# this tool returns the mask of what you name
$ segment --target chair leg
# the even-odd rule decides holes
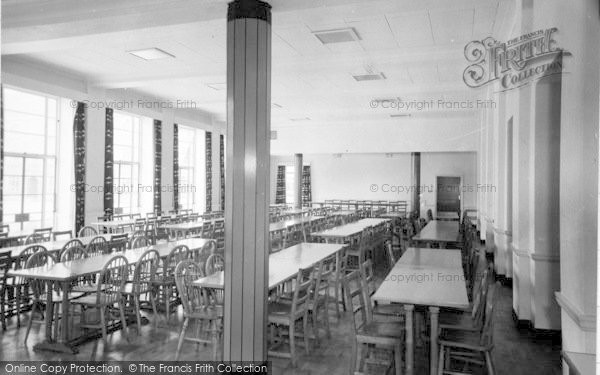
[[[140,295],[136,294],[134,296],[134,303],[135,307],[138,335],[141,331],[141,312],[140,307],[139,296]]]
[[[103,340],[105,347],[108,345],[107,338],[107,331],[106,324],[105,313],[106,307],[102,306],[98,309],[100,309],[100,313],[101,327]]]
[[[38,309],[38,304],[36,303],[34,303],[32,308],[30,318],[28,322],[27,328],[24,340],[24,344],[26,345],[32,324],[34,315],[35,314],[37,309]]]
[[[211,333],[212,353],[212,360],[215,361],[217,360],[218,340],[218,321],[214,319],[211,323],[211,328],[212,326]]]
[[[5,304],[6,288],[2,286],[2,290],[0,292],[0,319],[2,326],[2,330],[6,332],[6,325],[5,308]]]
[[[59,305],[52,303],[53,308],[52,306],[54,317],[54,339],[58,338],[59,333],[59,329],[60,323],[59,325],[60,311],[60,305]],[[63,317],[65,316],[63,311]],[[52,302],[48,302],[46,303],[50,303]]]
[[[354,366],[355,366],[355,372],[360,372],[362,371],[363,359],[363,344],[356,342],[356,348],[355,352],[356,354],[355,358],[356,358]]]
[[[402,361],[402,344],[399,344],[394,347],[394,357],[395,375],[402,375],[403,366]]]
[[[20,285],[15,289],[17,289],[16,294],[16,304],[17,324],[17,328],[20,328],[21,324],[20,316],[20,312],[21,290],[23,286],[21,285]]]
[[[160,318],[157,312],[157,310],[156,303],[154,291],[150,291],[149,294],[152,308],[154,316],[154,323],[156,327],[157,320]]]
[[[495,370],[492,357],[490,351],[486,351],[485,354],[486,364],[488,375],[495,375]]]
[[[166,316],[167,326],[170,319],[170,304],[171,290],[170,286],[165,286],[165,302]]]
[[[189,323],[189,318],[186,317],[183,323],[183,324],[178,341],[178,345],[177,346],[175,360],[178,360],[180,355],[181,348],[185,337],[185,333],[188,325]]]
[[[438,362],[438,368],[437,373],[438,375],[442,375],[444,371],[444,367],[446,363],[446,359],[450,358],[445,358],[445,348],[443,344],[440,344]]]
[[[121,319],[123,334],[128,342],[129,342],[129,336],[127,330],[127,324],[125,314],[125,303],[123,299],[120,299],[118,303],[119,307],[120,319]],[[139,308],[138,310],[138,315],[139,313]]]
[[[327,289],[327,291],[324,298],[324,308],[323,308],[325,323],[327,338],[331,338],[330,324],[329,319],[329,292]]]
[[[289,327],[289,335],[290,355],[291,359],[292,367],[296,367],[297,361],[296,357],[295,344],[295,322],[291,321]]]
[[[307,355],[310,354],[310,346],[308,330],[308,312],[304,315],[303,322],[303,334],[304,338],[305,350]],[[315,315],[313,315],[313,321],[316,320],[316,313],[317,311],[315,309]],[[315,337],[316,335],[317,337],[318,333],[315,329]],[[315,327],[314,325],[313,323],[313,327]]]

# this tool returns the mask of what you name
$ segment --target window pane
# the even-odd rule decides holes
[[[17,195],[21,194],[22,190],[22,177],[20,176],[4,176],[4,180],[3,193],[6,195]],[[5,199],[6,201],[6,196]]]
[[[57,105],[57,101],[53,98],[47,98],[47,116],[51,118],[56,118]]]
[[[45,114],[45,98],[42,96],[8,88],[4,88],[4,93],[3,102],[5,110],[14,110],[44,116]]]
[[[21,153],[38,154],[43,154],[45,144],[45,140],[43,136],[40,136],[22,133],[12,132],[14,133],[7,132],[6,136],[5,147],[5,152]]]
[[[114,148],[114,160],[117,161],[131,161],[131,156],[132,152],[130,147],[125,146],[121,146],[115,145]]]
[[[24,198],[24,212],[27,213],[41,213],[42,211],[42,195],[25,195]]]
[[[13,215],[21,212],[21,195],[6,195],[5,193],[4,198],[3,206],[4,214],[7,215]]]
[[[25,161],[25,176],[34,176],[39,177],[43,176],[43,169],[44,161],[43,159],[33,158],[26,158]]]
[[[25,113],[10,111],[6,110],[4,114],[5,118],[5,130],[8,135],[14,132],[41,135],[45,135],[45,118],[42,116]]]
[[[10,157],[6,156],[4,162],[4,176],[10,176],[8,175],[16,176],[20,176],[22,173],[22,158],[12,157]]]
[[[27,194],[42,194],[43,192],[42,188],[43,178],[41,177],[27,177],[27,175],[24,179],[25,186],[24,187],[24,193]]]

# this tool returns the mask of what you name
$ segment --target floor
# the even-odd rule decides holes
[[[135,326],[129,328],[129,342],[120,330],[110,335],[107,348],[100,340],[94,340],[80,346],[80,353],[76,355],[58,355],[45,352],[40,353],[32,351],[32,346],[43,337],[42,325],[33,326],[27,346],[23,342],[26,326],[16,330],[15,322],[11,321],[7,331],[0,335],[0,360],[174,360],[179,328],[182,323],[182,315],[180,310],[171,320],[170,325],[160,321],[154,324],[153,317],[149,316],[151,322],[142,328],[139,335]],[[500,290],[499,305],[494,337],[496,344],[493,354],[498,375],[530,375],[534,374],[561,375],[560,343],[555,340],[536,337],[527,330],[520,330],[516,328],[511,315],[511,305],[512,292],[509,286],[503,286]],[[325,340],[307,356],[300,347],[299,367],[292,368],[289,359],[272,359],[273,374],[300,375],[311,375],[322,374],[333,375],[349,373],[353,341],[351,319],[349,313],[345,313],[338,322],[333,311],[330,318],[332,325],[332,338]],[[210,360],[210,347],[186,342],[180,360]],[[416,351],[415,358],[416,374],[427,374],[428,359],[425,345]],[[28,318],[26,313],[24,319],[26,323]],[[480,370],[474,373],[485,373]]]

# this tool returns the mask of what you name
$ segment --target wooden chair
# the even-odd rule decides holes
[[[128,247],[129,249],[133,249],[150,246],[152,245],[151,241],[144,235],[140,235],[142,236],[132,237],[130,240]]]
[[[154,249],[149,249],[142,254],[134,269],[132,281],[126,284],[123,293],[130,301],[133,300],[133,309],[136,316],[137,327],[139,333],[141,329],[141,306],[142,302],[149,302],[155,317],[158,317],[155,298],[156,294],[154,283],[155,275],[159,265],[160,257],[158,252]],[[145,297],[144,301],[141,297]]]
[[[218,347],[220,333],[222,333],[223,305],[209,304],[204,297],[201,289],[193,285],[193,282],[204,275],[200,266],[192,260],[183,260],[177,264],[174,274],[176,284],[181,300],[183,308],[184,320],[179,338],[175,356],[175,360],[178,360],[181,352],[182,345],[185,340],[194,342],[207,344],[208,343],[212,345],[212,359],[217,360]],[[209,326],[208,332],[210,336],[206,338],[200,337],[187,337],[186,332],[190,322],[196,323],[201,327],[207,322]],[[202,329],[197,329],[196,332],[202,333]]]
[[[110,238],[109,245],[108,243],[109,251],[110,252],[123,252],[127,249],[128,243],[128,239],[129,235],[126,233],[122,233],[120,234],[113,234]]]
[[[64,249],[61,251],[60,258],[60,262],[67,262],[86,258],[86,254],[85,249],[83,246],[75,245]]]
[[[6,309],[7,305],[11,305],[16,301],[8,301],[6,297],[15,294],[13,293],[9,293],[9,289],[12,292],[12,286],[14,283],[14,277],[8,277],[7,272],[12,268],[12,260],[10,252],[1,252],[0,255],[0,321],[4,332],[6,329],[6,317],[7,313]]]
[[[15,277],[13,280],[13,288],[16,289],[15,298],[15,310],[17,317],[17,327],[20,327],[20,315],[22,306],[23,298],[29,295],[29,285],[28,281],[21,277]],[[13,261],[14,269],[17,270],[25,268],[27,260],[34,254],[39,251],[47,251],[46,247],[36,244],[31,244],[21,251],[17,257]]]
[[[331,284],[331,280],[335,270],[335,256],[326,258],[320,262],[316,270],[315,277],[315,281],[314,294],[308,304],[309,317],[311,317],[315,340],[318,346],[319,340],[319,330],[322,323],[327,337],[331,338],[330,324],[329,319],[329,306],[330,302],[336,302],[330,294]],[[319,311],[322,311],[322,316],[319,320]]]
[[[353,312],[353,321],[355,340],[355,348],[353,352],[352,361],[355,367],[355,372],[363,372],[363,368],[364,362],[379,365],[387,365],[388,363],[376,359],[368,358],[368,354],[372,347],[385,349],[393,351],[393,362],[396,375],[402,374],[402,356],[404,340],[404,325],[396,322],[377,322],[373,321],[371,308],[366,295],[367,286],[360,270],[355,270],[345,275],[343,279],[344,291],[346,295],[347,310]],[[354,303],[358,300],[358,304]]]
[[[107,322],[110,320],[117,320],[116,310],[118,310],[123,332],[126,337],[127,325],[124,312],[124,301],[123,292],[128,273],[129,265],[126,258],[121,255],[117,255],[107,261],[99,275],[96,293],[84,296],[73,301],[73,303],[80,305],[82,310],[81,316],[85,317],[84,310],[91,308],[97,308],[100,312],[100,320],[99,324],[82,320],[79,325],[86,330],[92,328],[96,329],[100,328],[105,346],[108,344],[107,337]]]
[[[73,232],[69,230],[64,230],[66,231],[56,231],[52,233],[52,237],[54,241],[57,241],[61,239],[61,238],[65,239],[69,239],[69,240],[73,238]]]
[[[400,304],[390,304],[380,305],[371,301],[371,296],[376,292],[377,288],[374,275],[372,260],[368,259],[361,264],[360,270],[366,286],[366,295],[368,299],[366,301],[371,308],[374,319],[378,317],[384,318],[388,321],[393,321],[404,322],[404,307]]]
[[[52,227],[49,227],[45,228],[35,229],[33,233],[41,236],[42,240],[41,242],[47,242],[51,240],[52,236]]]
[[[190,259],[190,252],[188,247],[184,245],[179,245],[174,247],[158,269],[156,277],[153,283],[155,287],[159,289],[159,299],[160,303],[164,304],[166,317],[166,321],[168,324],[170,318],[171,304],[176,300],[176,296],[173,294],[176,292],[175,271],[176,266],[182,261]]]
[[[97,236],[98,234],[97,230],[93,227],[91,226],[85,226],[81,228],[78,233],[78,237],[86,237]]]
[[[462,368],[458,370],[451,368],[453,361],[466,365],[470,364],[485,365],[488,375],[495,375],[495,368],[491,352],[493,348],[493,334],[494,316],[497,302],[497,298],[496,294],[500,284],[497,283],[490,287],[486,297],[485,310],[485,320],[483,326],[480,330],[450,329],[444,330],[438,341],[440,346],[439,353],[438,375],[449,374],[467,374]]]
[[[223,256],[219,254],[211,254],[207,259],[205,265],[205,273],[206,275],[210,275],[216,272],[224,270],[224,266],[225,262]]]
[[[23,243],[24,245],[28,245],[37,244],[44,242],[44,236],[40,233],[32,233],[26,237]]]
[[[86,256],[89,257],[103,255],[108,253],[108,243],[103,236],[96,236],[87,244],[86,248]]]
[[[301,335],[304,339],[306,353],[309,354],[308,316],[308,309],[311,297],[314,291],[315,280],[313,269],[300,269],[297,274],[291,303],[274,301],[268,304],[268,322],[271,326],[271,338],[274,345],[278,340],[274,337],[279,328],[288,328],[289,353],[277,351],[275,346],[268,350],[268,355],[277,357],[290,358],[293,367],[297,366],[296,344],[295,340],[298,335],[295,330],[297,321],[301,321],[303,326],[303,331]]]
[[[64,252],[72,247],[77,247],[84,248],[84,246],[80,239],[74,238],[76,239],[72,239],[65,244],[61,249],[58,256],[59,259],[62,259],[62,255]]]

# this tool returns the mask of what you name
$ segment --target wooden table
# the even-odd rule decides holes
[[[459,220],[459,216],[457,212],[437,212],[436,215],[436,220]]]
[[[459,234],[459,223],[456,221],[447,221],[431,220],[419,233],[412,237],[412,240],[425,243],[428,247],[432,243],[438,243],[440,247],[444,247],[449,243],[455,243],[460,241]]]
[[[368,227],[375,227],[389,222],[389,219],[379,218],[365,218],[352,223],[346,224],[322,231],[311,233],[312,236],[323,238],[328,242],[345,241],[354,236],[359,234]]]
[[[269,289],[272,289],[284,282],[294,278],[297,274],[299,269],[314,266],[322,260],[339,252],[344,246],[340,244],[306,243],[301,243],[282,250],[269,256]],[[194,281],[194,284],[200,287],[215,289],[224,289],[224,271],[219,271],[213,274]]]
[[[196,222],[187,222],[181,223],[165,224],[161,226],[163,228],[169,231],[173,238],[179,238],[179,233],[184,239],[191,232],[202,230],[205,221],[214,221],[212,220],[199,220]]]
[[[297,225],[309,224],[314,221],[322,219],[322,217],[314,217],[310,217],[294,218],[288,220],[270,223],[270,232],[275,232],[279,231],[286,230],[291,227]]]
[[[72,240],[58,240],[56,241],[50,241],[34,244],[36,245],[40,245],[45,247],[49,252],[53,252],[60,251],[65,244]],[[18,245],[20,246],[15,246],[3,248],[0,249],[0,253],[10,252],[12,257],[16,257],[26,248],[32,245]],[[111,235],[109,234],[101,234],[101,235],[81,237],[77,237],[82,243],[85,247],[93,238],[100,236],[109,242]]]
[[[165,258],[173,248],[179,245],[186,245],[191,250],[198,249],[215,240],[196,238],[167,242],[151,246],[129,250],[123,252],[97,256],[68,262],[58,263],[51,266],[44,266],[34,268],[8,271],[7,275],[45,281],[49,284],[48,291],[48,300],[52,299],[52,284],[59,284],[63,293],[61,327],[61,338],[52,338],[52,304],[46,304],[45,323],[46,327],[45,340],[35,345],[33,350],[43,350],[74,354],[78,352],[76,344],[68,341],[68,333],[69,329],[68,320],[69,301],[68,296],[72,281],[80,277],[99,273],[110,259],[116,255],[123,255],[130,264],[136,264],[145,251],[152,248],[157,250],[161,258]]]
[[[413,374],[414,368],[414,342],[413,321],[414,305],[429,307],[431,322],[430,351],[430,373],[433,375],[437,373],[438,354],[438,319],[440,307],[446,307],[464,309],[469,307],[466,284],[463,270],[460,250],[444,250],[421,248],[409,248],[393,267],[373,296],[373,300],[380,304],[399,303],[404,305],[406,316],[406,360],[407,374]]]
[[[90,224],[93,225],[97,227],[99,233],[101,230],[101,228],[105,228],[110,232],[114,231],[117,228],[123,226],[129,226],[133,227],[136,223],[136,220],[109,220],[111,221],[106,221],[94,222]]]

